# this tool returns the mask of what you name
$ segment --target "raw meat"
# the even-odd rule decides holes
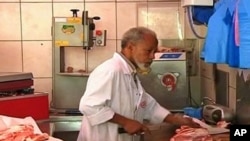
[[[223,128],[227,128],[230,124],[229,122],[224,121],[220,121],[218,122],[217,122],[216,126],[219,127]]]
[[[176,130],[176,134],[169,140],[172,141],[213,141],[212,137],[211,136],[206,128],[194,128],[187,126],[182,126]]]
[[[34,127],[32,125],[22,124],[18,124],[20,125],[11,126],[11,127],[4,130],[0,131],[0,141],[45,141],[49,139],[49,135],[47,133],[37,134],[34,133]]]

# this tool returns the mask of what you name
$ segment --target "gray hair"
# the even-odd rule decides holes
[[[144,36],[145,34],[149,34],[153,36],[157,39],[157,36],[155,32],[148,28],[144,27],[133,27],[135,28],[131,28],[126,32],[124,34],[121,41],[121,47],[124,48],[126,47],[129,42],[136,43],[139,41],[144,40]]]

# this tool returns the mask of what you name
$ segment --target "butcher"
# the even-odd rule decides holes
[[[155,99],[144,90],[137,75],[139,73],[144,74],[148,74],[151,70],[150,66],[154,58],[155,51],[157,53],[158,42],[156,33],[150,29],[145,27],[135,27],[128,30],[123,36],[121,42],[121,51],[113,53],[113,57],[105,61],[94,69],[90,75],[87,82],[86,89],[80,101],[79,109],[83,115],[81,128],[78,137],[78,141],[139,141],[141,133],[150,134],[148,127],[142,122],[145,118],[153,124],[161,123],[164,122],[179,125],[186,125],[190,127],[198,127],[199,125],[190,118],[179,114],[174,114],[160,105]],[[121,128],[124,132],[123,133],[119,132]],[[179,103],[183,101],[175,101]]]

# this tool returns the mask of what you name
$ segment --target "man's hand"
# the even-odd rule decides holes
[[[194,121],[191,117],[187,117],[183,116],[182,119],[179,120],[182,120],[183,125],[185,125],[195,128],[201,127],[200,126],[198,123],[194,122]]]
[[[149,131],[148,127],[141,123],[135,120],[128,119],[123,126],[123,127],[128,134],[132,135],[136,134],[138,135],[144,133],[149,133],[150,135],[150,129]]]
[[[197,123],[196,122],[195,123],[191,117],[184,116],[183,114],[182,114],[169,114],[169,116],[168,114],[164,120],[164,122],[175,124],[180,125],[186,125],[188,126],[197,128],[201,126]]]
[[[138,134],[138,135],[142,133],[150,134],[150,132],[147,126],[146,126],[138,121],[131,119],[125,117],[116,113],[115,113],[113,117],[110,121],[111,122],[119,124],[123,129],[127,133],[131,135]]]

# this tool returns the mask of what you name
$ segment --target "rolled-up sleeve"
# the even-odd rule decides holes
[[[85,116],[87,117],[89,121],[92,126],[100,124],[106,122],[111,119],[114,115],[114,111],[110,108],[106,106],[106,107],[99,108],[95,107],[90,107],[85,105],[81,108],[85,111],[82,113],[86,114]],[[100,110],[97,110],[98,109]]]
[[[83,115],[87,117],[91,125],[95,125],[103,123],[109,120],[114,116],[114,112],[110,107],[109,102],[111,99],[113,90],[112,89],[112,85],[114,77],[112,73],[110,72],[104,73],[106,72],[95,72],[89,77],[85,92],[83,96],[80,101],[79,109]]]

